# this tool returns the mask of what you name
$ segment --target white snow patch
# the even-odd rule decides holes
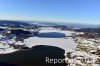
[[[47,45],[59,47],[65,50],[65,51],[74,50],[75,49],[77,44],[75,43],[71,37],[63,38],[49,38],[41,37],[43,38],[37,37],[31,37],[27,39],[25,39],[25,44],[29,47],[31,47],[37,45]],[[40,32],[40,33],[53,32],[58,32],[63,33],[67,36],[71,36],[71,33],[74,33],[70,31],[66,31],[52,30],[43,30],[41,31]]]

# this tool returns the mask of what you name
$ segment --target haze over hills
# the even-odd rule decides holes
[[[29,24],[27,23],[16,21],[12,21],[4,20],[0,20],[0,26],[11,26],[18,27],[25,26],[29,26]]]
[[[45,22],[41,21],[24,21],[22,22],[29,23],[35,25],[48,26],[53,26],[62,25],[67,26],[71,28],[97,28],[99,26],[95,24],[89,24],[77,23],[73,23],[67,22],[69,23],[59,22],[49,22],[43,21]]]
[[[4,20],[0,20],[0,26],[6,26],[6,25],[19,27],[24,26],[31,26],[29,25],[38,26],[46,26],[44,27],[49,26],[66,26],[70,28],[98,28],[99,25],[87,24],[83,24],[75,23],[71,23],[57,22],[49,22],[43,21],[45,22],[41,21],[18,21]]]

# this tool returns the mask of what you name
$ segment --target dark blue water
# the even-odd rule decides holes
[[[40,33],[39,32],[38,37],[43,38],[41,37],[45,38],[43,37],[48,38],[61,38],[65,37],[65,34],[64,33],[56,32],[48,32],[44,33]]]
[[[8,54],[0,55],[0,61],[11,64],[13,64],[21,66],[66,66],[66,64],[64,63],[58,64],[60,63],[54,64],[47,64],[45,61],[45,59],[46,57],[60,59],[64,59],[65,57],[64,56],[65,50],[62,49],[57,47],[52,46],[38,45],[39,46],[35,46],[30,49],[26,50],[23,50]]]

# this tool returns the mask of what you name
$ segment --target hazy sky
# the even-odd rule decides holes
[[[80,23],[100,24],[100,0],[0,0],[0,19],[4,19],[17,20],[31,20],[35,21],[33,20],[46,21],[52,21],[65,22]]]

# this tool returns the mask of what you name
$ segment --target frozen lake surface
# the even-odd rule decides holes
[[[54,46],[64,49],[66,51],[70,51],[75,49],[77,44],[75,43],[71,37],[66,37],[65,39],[64,35],[67,36],[71,36],[71,33],[74,33],[70,31],[66,31],[52,30],[41,30],[38,37],[31,37],[27,39],[25,39],[25,43],[26,43],[28,47],[30,47],[38,45],[45,45]]]

